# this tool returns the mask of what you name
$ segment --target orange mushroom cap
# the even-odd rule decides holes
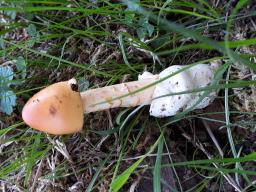
[[[57,135],[68,134],[77,132],[81,130],[83,126],[83,114],[84,112],[82,100],[79,91],[75,90],[76,86],[76,79],[70,79],[72,80],[56,83],[49,86],[37,93],[31,98],[28,101],[24,107],[22,113],[22,117],[25,123],[35,129],[48,133]]]

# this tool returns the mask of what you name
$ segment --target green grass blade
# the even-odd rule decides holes
[[[157,140],[151,147],[149,151],[144,155],[141,157],[134,163],[128,168],[120,175],[118,176],[114,179],[113,180],[111,184],[111,190],[114,192],[120,191],[118,190],[122,188],[122,187],[127,181],[130,176],[136,169],[140,164],[147,156],[148,155],[153,152],[156,147],[158,144],[162,136],[162,133]]]
[[[97,170],[93,176],[92,180],[91,181],[87,187],[86,190],[86,192],[90,192],[93,191],[94,184],[95,184],[100,173],[104,167],[104,166],[107,162],[111,156],[113,154],[111,153],[109,154],[108,155],[102,163],[100,163],[100,164],[97,169]]]
[[[167,55],[178,52],[180,53],[184,51],[187,51],[193,49],[198,49],[213,50],[214,48],[209,45],[202,43],[196,43],[198,44],[193,44],[183,45],[179,47],[164,51],[159,52],[155,53],[159,56]],[[239,40],[233,41],[229,41],[229,48],[237,48],[243,46],[248,46],[256,44],[256,38],[252,38],[252,39]],[[225,44],[225,41],[221,42],[217,42],[222,46],[226,45]]]
[[[154,192],[161,192],[161,165],[162,155],[164,140],[162,136],[161,135],[158,145],[157,155],[156,159],[153,173],[153,186]]]
[[[135,170],[139,165],[145,158],[147,156],[144,156],[142,157],[134,163],[120,175],[111,183],[111,190],[114,192],[118,192],[127,181],[130,176]]]
[[[127,66],[133,71],[137,73],[139,72],[135,70],[130,64],[127,58],[127,53],[126,55],[125,47],[123,39],[123,35],[121,32],[118,36],[119,43],[121,50],[123,58],[124,61]]]
[[[196,17],[205,19],[210,20],[214,19],[214,18],[204,15],[201,14],[196,12],[188,11],[180,9],[173,9],[163,8],[163,10],[167,12],[178,13],[187,15],[191,16],[195,16]]]

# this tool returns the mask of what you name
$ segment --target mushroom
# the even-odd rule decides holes
[[[213,80],[214,74],[219,64],[197,64],[170,77],[170,75],[185,67],[185,66],[174,65],[167,68],[158,75],[154,75],[146,71],[138,77],[138,81],[123,83],[100,88],[92,89],[79,93],[78,90],[76,80],[74,79],[53,84],[40,91],[28,100],[22,111],[22,117],[25,123],[38,130],[48,133],[58,135],[74,133],[80,131],[83,126],[83,113],[88,113],[118,107],[132,107],[140,105],[150,105],[150,115],[157,117],[163,117],[175,115],[179,112],[188,108],[196,103],[200,96],[201,92],[193,93],[189,93],[180,95],[164,96],[164,95],[177,92],[190,90],[207,86]],[[217,92],[213,91],[198,104],[196,105],[195,109],[203,108],[210,104],[213,99],[217,96]]]

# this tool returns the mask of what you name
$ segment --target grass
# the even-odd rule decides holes
[[[255,14],[253,2],[244,0],[235,5],[230,1],[213,4],[203,0],[147,1],[124,1],[117,3],[105,0],[101,1],[64,1],[25,0],[23,1],[5,0],[0,7],[0,13],[7,22],[0,24],[0,48],[0,63],[17,59],[20,55],[25,59],[27,66],[26,79],[21,80],[17,71],[13,82],[23,82],[11,87],[18,99],[15,110],[10,116],[0,113],[0,176],[1,190],[32,191],[38,190],[47,191],[53,190],[104,191],[126,191],[134,188],[151,190],[157,192],[166,189],[173,191],[204,191],[217,185],[219,191],[226,191],[231,188],[240,191],[255,191],[255,154],[254,149],[255,125],[255,102],[253,98],[255,82],[252,78],[256,68],[252,58],[255,57],[255,36],[251,35],[254,24],[252,18]],[[143,106],[133,109],[112,109],[108,114],[104,112],[89,114],[85,117],[85,127],[81,133],[67,136],[52,136],[32,130],[23,123],[20,114],[25,101],[39,89],[54,82],[68,79],[74,77],[88,80],[91,88],[114,84],[122,81],[125,76],[132,80],[136,79],[138,74],[145,70],[156,73],[173,64],[188,65],[184,70],[197,63],[207,63],[216,59],[224,61],[222,67],[218,72],[214,83],[206,88],[177,93],[182,94],[204,91],[200,101],[213,89],[220,89],[218,110],[192,112],[193,107],[173,117],[162,119],[155,119],[148,116],[148,108]],[[233,90],[238,90],[250,97],[244,100]],[[206,122],[211,126],[212,134],[207,130],[202,122]],[[245,69],[249,72],[245,78],[238,75]],[[168,177],[162,172],[166,168],[172,176]],[[244,142],[252,143],[248,150]],[[248,27],[247,31],[239,31],[238,27],[242,29]],[[236,38],[237,34],[243,34],[243,38]],[[243,51],[244,46],[251,52]],[[140,182],[149,183],[141,186]],[[250,101],[250,108],[246,107]],[[151,85],[158,84],[161,80]],[[11,66],[15,72],[15,66]]]

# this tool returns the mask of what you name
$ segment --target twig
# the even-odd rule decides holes
[[[109,109],[107,110],[106,111],[109,122],[109,125],[112,130],[114,128],[114,124],[113,123],[111,114]],[[96,148],[99,149],[100,149],[100,148],[104,142],[108,139],[110,135],[107,135],[101,139],[99,143],[98,143]]]
[[[177,179],[177,182],[179,186],[181,192],[183,192],[183,188],[180,181],[179,177],[174,166],[172,166],[172,170]],[[168,153],[167,152],[170,161],[171,163],[172,165],[173,163],[173,162],[170,151],[169,150],[168,146],[166,142],[166,139],[165,141],[165,146]],[[175,187],[176,189],[176,186]]]
[[[139,183],[141,179],[140,175],[139,178],[134,182],[133,183],[130,188],[129,191],[130,192],[135,192],[136,190],[136,188]]]
[[[208,123],[206,122],[208,121],[202,120],[205,127],[209,135],[213,141],[215,145],[218,150],[221,157],[223,158],[224,156],[224,154],[222,150],[219,145],[219,144],[211,130]]]
[[[191,137],[186,133],[184,132],[182,135],[188,140],[195,146],[201,150],[207,157],[207,158],[211,160],[212,159],[213,159],[212,155],[205,149],[203,145],[199,140],[193,141]],[[233,179],[229,174],[224,174],[221,170],[220,172],[229,184],[234,187],[236,191],[240,192],[242,191],[238,185],[237,185]],[[211,163],[216,167],[214,168],[219,169],[218,165],[215,163]]]
[[[41,173],[42,164],[44,160],[45,159],[41,159],[41,160],[38,166],[35,176],[33,176],[33,180],[32,187],[30,189],[31,192],[35,191],[34,190],[39,177],[40,177]]]

